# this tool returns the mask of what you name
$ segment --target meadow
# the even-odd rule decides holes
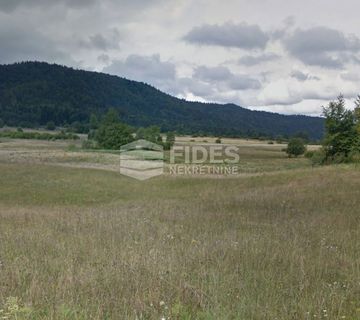
[[[233,319],[248,320],[279,319],[360,319],[360,168],[355,165],[313,167],[306,158],[290,159],[281,151],[284,145],[270,145],[265,142],[232,140],[223,143],[240,145],[240,174],[235,177],[176,177],[165,175],[142,182],[120,175],[117,171],[117,154],[85,151],[80,149],[80,142],[70,146],[68,142],[2,140],[0,144],[0,319],[195,319],[218,320]],[[177,143],[195,143],[186,138],[177,138]]]

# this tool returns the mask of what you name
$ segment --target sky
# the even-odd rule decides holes
[[[322,107],[342,93],[351,109],[354,100],[360,92],[360,28],[358,15],[360,4],[358,0],[251,0],[20,0],[0,0],[0,64],[24,61],[44,61],[61,64],[81,69],[103,72],[147,83],[167,93],[187,100],[236,104],[247,108],[288,114],[321,115]]]

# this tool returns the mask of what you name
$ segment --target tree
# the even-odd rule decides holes
[[[360,152],[360,94],[357,98],[357,99],[355,102],[354,117],[355,125],[355,129],[357,136],[356,143],[355,147],[356,151]]]
[[[286,152],[289,156],[290,157],[294,156],[297,157],[304,154],[306,150],[306,147],[303,140],[300,138],[293,138],[289,140],[288,147],[287,146]]]
[[[356,115],[358,111],[354,112],[346,109],[344,97],[340,95],[337,101],[333,101],[329,103],[328,107],[323,108],[323,113],[326,118],[325,123],[326,135],[324,141],[324,148],[327,158],[333,158],[336,156],[347,158],[357,143],[358,139],[358,134],[356,128]]]
[[[118,123],[120,122],[119,115],[117,110],[113,108],[110,108],[104,116],[102,120],[102,125],[107,124],[111,124]]]
[[[139,128],[136,135],[137,139],[144,139],[151,142],[156,143],[162,143],[162,138],[160,132],[160,128],[157,126],[149,126],[151,127],[143,128]]]
[[[96,133],[95,138],[101,147],[105,149],[119,150],[121,146],[122,146],[134,140],[132,135],[132,131],[130,127],[125,124],[119,122],[119,123],[102,124],[99,128]]]
[[[166,140],[164,144],[163,142],[164,149],[166,150],[170,150],[173,145],[174,145],[175,141],[175,133],[173,132],[168,132],[166,135]]]
[[[5,126],[5,122],[0,118],[0,128],[3,128]]]
[[[93,130],[97,129],[99,125],[99,122],[97,116],[95,114],[91,114],[90,116],[89,123],[90,129]]]
[[[168,132],[166,135],[166,142],[170,143],[172,146],[175,142],[175,133],[173,132]]]
[[[133,135],[133,131],[131,127],[127,125],[120,122],[118,112],[114,109],[110,109],[103,118],[101,123],[98,129],[95,134],[95,140],[98,142],[99,146],[105,149],[119,150],[121,146],[122,146],[134,140]]]

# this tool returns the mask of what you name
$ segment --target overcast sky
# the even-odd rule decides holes
[[[190,100],[233,103],[254,109],[290,114],[301,114],[316,115],[321,113],[321,106],[342,92],[350,104],[360,91],[360,39],[359,16],[360,2],[356,0],[250,0],[73,0],[0,0],[0,63],[9,63],[26,60],[35,60],[53,62],[84,69],[100,71],[148,83],[170,94]]]

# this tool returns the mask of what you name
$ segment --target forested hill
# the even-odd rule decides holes
[[[9,126],[39,126],[53,120],[57,125],[70,124],[74,122],[88,123],[91,114],[102,115],[110,108],[115,108],[119,111],[122,121],[137,127],[153,125],[159,125],[163,131],[176,130],[183,133],[202,133],[218,135],[252,135],[256,134],[277,135],[292,135],[300,131],[305,132],[313,139],[318,139],[322,137],[324,120],[320,118],[301,116],[287,116],[273,113],[253,111],[231,104],[224,105],[190,102],[173,97],[143,83],[128,80],[115,76],[100,73],[78,70],[58,65],[36,62],[26,62],[9,65],[0,65],[0,118]]]

